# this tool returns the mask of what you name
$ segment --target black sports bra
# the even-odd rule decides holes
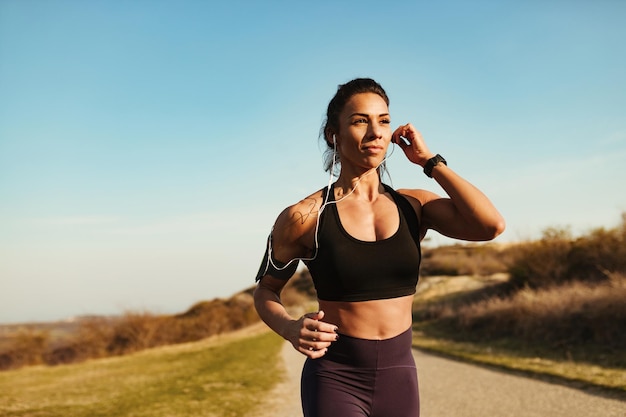
[[[310,272],[320,300],[352,302],[392,298],[415,294],[421,257],[419,233],[419,224],[415,211],[407,199],[385,184],[385,191],[391,195],[399,210],[400,223],[397,231],[391,237],[377,241],[361,241],[351,236],[342,226],[334,199],[333,186],[329,193],[324,188],[324,195],[328,194],[330,203],[326,205],[321,215],[318,233],[318,249],[316,258],[305,262]]]

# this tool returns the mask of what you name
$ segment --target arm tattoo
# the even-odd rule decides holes
[[[317,215],[319,210],[317,208],[317,198],[307,198],[303,200],[301,205],[305,206],[304,205],[305,202],[308,202],[308,212],[302,211],[298,211],[293,214],[293,224],[298,223],[303,224],[307,221],[309,217]]]

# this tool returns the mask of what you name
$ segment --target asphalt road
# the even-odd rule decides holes
[[[580,390],[477,366],[431,355],[418,351],[414,351],[420,384],[421,417],[474,417],[479,416],[504,417],[626,417],[626,402],[594,395]]]
[[[420,387],[421,417],[626,417],[626,402],[592,394],[584,391],[538,380],[439,357],[414,350]],[[291,417],[302,416],[299,400],[299,378],[304,358],[286,342],[282,352],[288,378],[270,396],[268,404],[254,417]]]

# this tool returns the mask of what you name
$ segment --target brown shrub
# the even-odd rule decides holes
[[[217,334],[239,329],[259,320],[253,305],[251,288],[226,300],[218,299],[197,303],[184,313],[177,315],[157,315],[146,312],[128,312],[119,317],[111,318],[97,317],[82,320],[72,334],[61,339],[51,341],[47,332],[35,331],[29,328],[10,337],[6,346],[0,353],[0,370],[10,369],[37,364],[57,365],[82,361],[87,359],[125,354],[157,346],[195,341]]]
[[[622,224],[614,229],[607,230],[603,228],[594,230],[584,236],[574,239],[568,229],[550,228],[544,231],[543,236],[539,241],[523,243],[511,246],[508,250],[508,255],[510,259],[508,270],[511,276],[511,282],[518,287],[529,286],[533,288],[556,285],[575,280],[594,282],[605,281],[613,274],[617,273],[626,274],[626,212],[622,216]]]
[[[133,352],[161,345],[160,340],[162,336],[159,332],[161,323],[164,319],[160,316],[156,316],[146,312],[140,313],[132,312],[128,312],[113,324],[112,336],[106,347],[106,351],[112,355],[119,355]]]
[[[593,281],[607,280],[613,272],[621,272],[626,273],[626,224],[619,228],[610,230],[606,230],[602,228],[594,230],[586,236],[581,237],[574,241],[567,260],[568,270],[569,276],[573,279]]]
[[[509,298],[494,298],[459,308],[455,311],[444,312],[444,318],[455,323],[459,330],[472,337],[492,339],[503,337],[514,337],[526,342],[540,342],[555,346],[583,345],[587,343],[593,343],[616,349],[626,344],[626,333],[622,331],[626,326],[626,277],[622,275],[614,275],[611,280],[601,283],[591,283],[575,282],[538,290],[526,288],[519,291]]]
[[[104,357],[109,355],[107,348],[111,339],[113,338],[114,324],[118,318],[95,317],[91,317],[86,319],[81,320],[74,339],[66,346],[73,346],[76,351],[76,361],[88,358],[97,358]]]
[[[12,369],[30,365],[35,365],[43,363],[42,357],[48,346],[49,336],[49,332],[34,330],[29,328],[25,328],[17,332],[13,337],[10,347],[0,354],[0,369]]]
[[[239,329],[258,321],[259,319],[254,308],[251,289],[234,296],[227,300],[217,299],[197,303],[184,313],[176,316],[169,317],[164,324],[162,331],[166,334],[165,338],[172,343],[177,343],[198,340],[213,335]]]
[[[518,244],[510,247],[509,252],[512,259],[509,269],[512,283],[519,287],[527,286],[537,287],[565,282],[569,278],[566,274],[568,267],[567,259],[572,247],[572,239],[568,230],[547,229],[539,241]]]
[[[420,270],[421,275],[426,276],[444,275],[447,276],[470,275],[477,276],[487,276],[507,270],[506,255],[506,251],[498,245],[494,244],[469,244],[465,245],[454,245],[435,248],[423,248],[422,259]]]

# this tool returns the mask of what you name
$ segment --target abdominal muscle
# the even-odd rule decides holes
[[[392,338],[406,331],[412,324],[412,309],[413,295],[389,299],[354,302],[344,302],[319,300],[320,310],[324,311],[324,317],[323,321],[338,326],[340,334],[363,339],[376,340],[382,340]]]

